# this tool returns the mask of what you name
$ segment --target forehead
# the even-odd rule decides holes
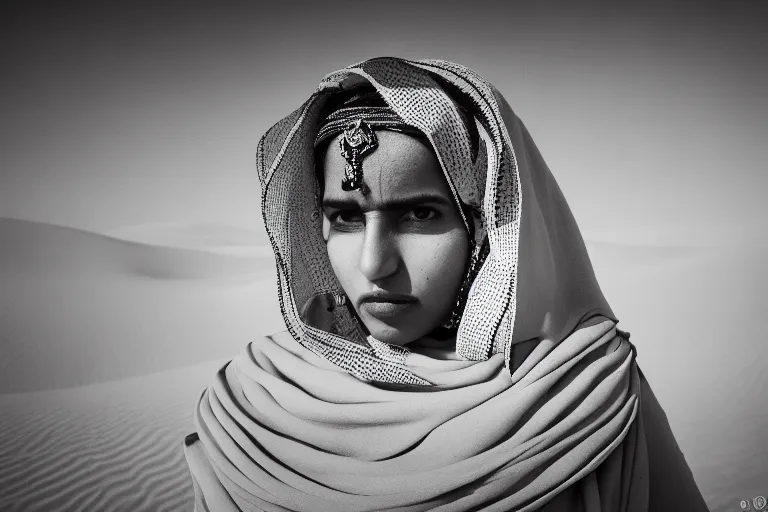
[[[324,198],[348,199],[352,197],[360,203],[368,203],[372,206],[405,196],[423,193],[439,194],[447,199],[451,198],[451,192],[437,158],[427,143],[404,133],[381,130],[376,132],[379,144],[378,148],[364,158],[362,163],[363,179],[371,192],[366,198],[358,191],[344,191],[341,186],[347,161],[341,156],[339,148],[340,135],[331,141],[325,154],[323,170],[325,187]]]

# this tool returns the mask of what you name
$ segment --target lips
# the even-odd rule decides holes
[[[419,301],[411,295],[377,291],[365,294],[359,299],[359,304],[360,308],[373,317],[383,320],[396,317],[409,311]]]
[[[408,304],[417,302],[416,297],[407,294],[403,294],[388,292],[379,291],[375,292],[367,293],[360,297],[359,302],[360,304],[371,303]]]

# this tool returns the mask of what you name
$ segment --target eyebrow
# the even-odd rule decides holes
[[[429,193],[423,193],[378,204],[372,209],[389,210],[403,210],[424,204],[431,203],[436,203],[445,206],[453,205],[450,201],[440,195]],[[361,208],[360,204],[351,198],[335,198],[331,197],[323,200],[322,205],[323,208],[330,208],[342,210],[355,209]]]

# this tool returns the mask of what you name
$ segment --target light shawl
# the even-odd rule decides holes
[[[289,332],[256,341],[219,372],[196,406],[195,421],[200,442],[188,443],[186,454],[194,482],[197,510],[338,511],[588,510],[647,511],[648,501],[648,467],[640,404],[640,382],[634,349],[621,331],[598,286],[580,232],[555,181],[523,125],[499,93],[488,82],[466,68],[447,62],[380,58],[363,62],[327,76],[307,103],[269,130],[259,143],[258,158],[264,220],[276,256],[280,305]],[[315,179],[313,145],[323,104],[330,94],[371,83],[400,118],[422,131],[432,144],[455,198],[482,212],[474,221],[476,240],[487,240],[491,248],[471,288],[453,352],[416,343],[411,351],[368,338],[346,308],[335,308],[330,330],[321,330],[302,321],[299,309],[314,298],[342,291],[327,259],[321,228],[319,188]],[[471,160],[468,136],[455,107],[456,94],[471,105],[482,139],[479,163]]]

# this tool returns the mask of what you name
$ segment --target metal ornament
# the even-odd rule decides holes
[[[347,304],[347,300],[348,300],[347,296],[339,292],[332,292],[333,302],[334,302],[334,306],[338,307],[341,306],[346,306]]]
[[[461,284],[460,290],[449,320],[442,326],[447,329],[457,329],[459,325],[468,299],[473,290],[472,287],[489,252],[489,246],[486,239],[481,246],[479,251],[474,251],[475,243],[473,240],[470,245],[470,263]]]
[[[342,189],[346,191],[359,190],[365,195],[367,195],[367,188],[363,182],[362,163],[362,158],[375,150],[378,146],[377,138],[374,132],[364,120],[360,119],[350,123],[344,131],[339,143],[342,157],[346,160],[345,173],[342,183]]]

